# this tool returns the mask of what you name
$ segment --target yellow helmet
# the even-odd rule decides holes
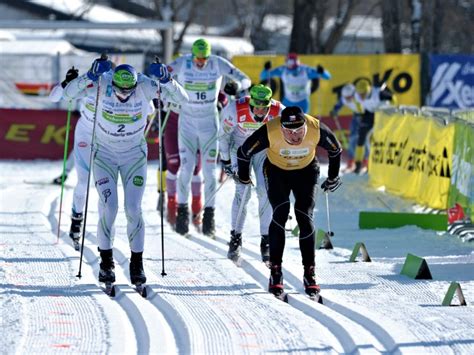
[[[357,94],[367,94],[371,89],[371,85],[369,80],[364,78],[357,81],[357,82],[355,86]]]

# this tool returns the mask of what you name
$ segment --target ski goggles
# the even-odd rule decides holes
[[[265,108],[270,106],[271,102],[271,100],[265,100],[255,99],[251,98],[249,104],[254,107],[261,108]]]
[[[135,90],[136,89],[136,85],[130,88],[123,88],[116,86],[113,82],[113,90],[114,90],[116,94],[118,94],[122,96],[128,96],[132,94]]]
[[[193,56],[193,61],[198,64],[202,64],[202,65],[206,63],[209,59],[209,57],[197,57]]]

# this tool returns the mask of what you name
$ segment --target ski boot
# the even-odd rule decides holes
[[[130,263],[129,267],[131,283],[135,285],[141,285],[145,283],[146,283],[146,277],[144,272],[143,265],[142,256],[143,252],[134,253],[132,250],[131,255]]]
[[[306,294],[311,297],[313,297],[319,295],[320,290],[320,286],[316,284],[315,275],[315,268],[314,264],[309,266],[304,266],[304,272],[303,281],[305,289]]]
[[[269,235],[262,235],[261,238],[260,248],[262,260],[262,261],[267,264],[268,262],[269,264],[270,256]]]
[[[241,233],[236,233],[233,229],[231,232],[231,238],[229,244],[228,242],[229,248],[227,255],[228,259],[230,259],[234,261],[237,261],[240,257],[242,246],[242,240]]]
[[[168,195],[167,206],[167,220],[169,224],[173,226],[176,224],[177,208],[176,195]]]
[[[191,206],[192,216],[192,223],[197,227],[201,225],[202,221],[201,213],[202,209],[202,202],[200,194],[199,196],[192,196],[192,202]]]
[[[114,283],[115,281],[114,263],[113,258],[113,249],[103,250],[99,249],[100,253],[101,260],[100,264],[99,277],[98,276],[99,281],[108,284]]]
[[[204,210],[203,220],[202,229],[202,233],[207,236],[213,236],[215,232],[214,210],[214,208],[212,207],[206,207]]]
[[[71,225],[70,229],[69,236],[72,239],[75,250],[79,250],[80,248],[79,242],[80,240],[81,235],[83,218],[83,214],[81,213],[77,213],[73,211],[71,218]]]
[[[177,208],[177,215],[175,228],[176,232],[182,235],[188,234],[189,230],[189,216],[188,205],[186,204],[179,204]]]
[[[283,278],[281,264],[273,264],[271,267],[271,274],[269,280],[269,292],[273,294],[276,297],[284,301],[286,301],[287,300],[286,295],[284,291]]]

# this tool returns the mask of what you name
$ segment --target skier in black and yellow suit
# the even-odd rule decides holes
[[[315,239],[313,221],[313,212],[315,204],[315,194],[316,186],[319,175],[319,165],[316,155],[317,146],[327,150],[329,158],[328,177],[321,186],[324,191],[335,191],[341,184],[339,177],[341,147],[332,131],[317,119],[303,113],[301,109],[295,106],[290,106],[282,111],[281,117],[277,117],[265,124],[247,138],[243,144],[238,150],[238,180],[245,185],[251,183],[249,172],[250,157],[267,148],[267,158],[263,166],[267,187],[268,197],[273,209],[273,217],[269,229],[271,273],[269,287],[269,291],[277,296],[283,294],[282,259],[285,242],[285,224],[288,218],[290,207],[290,192],[293,192],[295,199],[295,215],[300,230],[299,241],[304,269],[304,283],[306,292],[311,295],[319,292],[319,287],[316,283],[315,276]]]

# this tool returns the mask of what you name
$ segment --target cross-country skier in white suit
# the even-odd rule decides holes
[[[205,191],[204,212],[202,224],[202,232],[206,235],[213,235],[215,230],[214,221],[214,214],[216,182],[217,181],[215,171],[217,161],[218,149],[217,137],[219,126],[219,118],[217,106],[218,96],[222,80],[224,76],[234,81],[236,85],[226,85],[224,91],[231,96],[250,87],[251,81],[247,76],[224,58],[211,54],[211,45],[206,39],[198,39],[193,44],[192,53],[178,58],[170,64],[170,72],[176,80],[183,85],[189,97],[189,102],[182,105],[178,125],[178,138],[179,154],[181,163],[178,175],[178,204],[176,224],[176,231],[183,235],[188,232],[189,222],[188,200],[192,176],[195,166],[196,152],[200,150]]]
[[[127,220],[127,232],[131,249],[130,276],[132,284],[142,284],[146,282],[142,259],[144,247],[144,224],[142,216],[141,203],[145,187],[147,170],[147,146],[144,134],[152,99],[159,97],[159,88],[161,88],[161,94],[178,103],[185,103],[188,97],[183,88],[175,81],[170,78],[166,65],[158,63],[151,64],[149,72],[159,80],[159,84],[154,80],[136,71],[132,66],[125,64],[119,65],[112,72],[110,60],[101,58],[95,60],[87,74],[82,75],[65,86],[64,99],[76,99],[99,95],[96,117],[96,123],[93,151],[93,168],[95,185],[100,198],[99,207],[99,218],[97,235],[101,259],[99,275],[99,282],[115,282],[113,255],[113,236],[114,224],[118,209],[118,197],[117,193],[118,175],[120,174],[124,190],[124,203]]]

